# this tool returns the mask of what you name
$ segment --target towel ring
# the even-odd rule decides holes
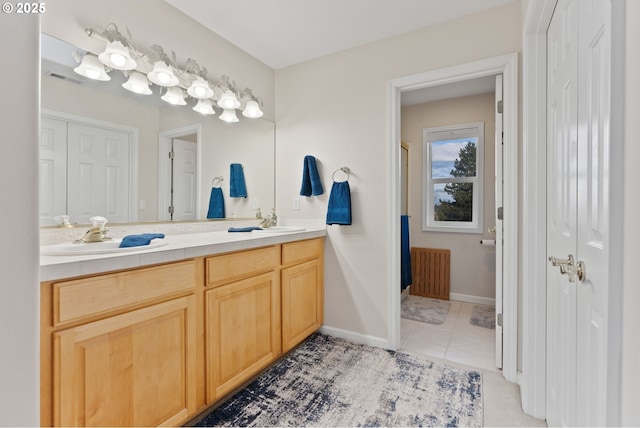
[[[346,180],[342,180],[344,181],[348,181],[350,177],[350,170],[348,167],[344,166],[345,167],[341,167],[335,170],[332,175],[332,179],[335,183],[336,181],[335,179],[335,175],[338,171],[342,171],[347,176]]]
[[[219,177],[214,177],[212,181],[212,187],[221,187],[222,181],[223,183],[224,177],[222,176],[217,176]]]

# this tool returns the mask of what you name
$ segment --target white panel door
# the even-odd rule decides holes
[[[610,224],[609,207],[610,100],[611,76],[610,72],[611,30],[611,2],[607,0],[579,1],[579,55],[578,160],[578,227],[576,259],[584,262],[586,269],[586,279],[577,282],[577,426],[605,426],[607,422],[607,377],[608,317]]]
[[[89,218],[98,215],[106,217],[110,222],[126,222],[130,220],[130,147],[131,143],[129,134],[104,128],[73,123],[68,124],[68,178],[69,214],[72,220],[81,223],[90,223]]]
[[[54,217],[67,214],[67,122],[42,116],[41,121],[41,135],[39,151],[39,200],[40,222],[41,226],[57,225]]]
[[[564,265],[564,274],[559,266],[548,265],[547,277],[547,421],[550,426],[601,426],[606,424],[607,397],[606,372],[609,234],[609,186],[610,48],[610,2],[606,0],[583,1],[573,0],[559,0],[548,31],[547,116],[547,158],[548,166],[547,207],[547,254],[559,259],[556,264]],[[584,277],[568,272],[576,269],[580,262],[585,262]],[[571,255],[573,263],[567,263]]]
[[[192,142],[178,139],[173,139],[173,150],[174,154],[173,163],[173,187],[172,185],[174,213],[172,219],[175,220],[196,220],[197,180],[197,144]]]
[[[575,254],[577,227],[576,209],[577,199],[577,110],[578,106],[577,57],[577,7],[578,0],[560,0],[557,5],[548,31],[547,112],[547,169],[548,173],[547,188],[547,254],[564,259],[570,254]],[[547,276],[547,419],[549,426],[575,426],[576,380],[576,285],[559,273],[559,268],[548,263]]]
[[[495,220],[496,246],[496,257],[495,312],[497,317],[503,313],[503,220],[497,215],[497,208],[503,206],[503,116],[502,112],[503,92],[503,76],[497,74],[495,84],[495,200],[496,212],[494,215]],[[496,368],[502,368],[503,356],[503,330],[502,323],[496,322],[495,359]]]

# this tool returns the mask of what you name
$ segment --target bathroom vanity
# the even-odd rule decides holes
[[[319,328],[323,318],[323,259],[325,231],[320,229],[293,233],[247,234],[217,232],[167,237],[167,246],[115,255],[42,257],[41,310],[41,425],[46,426],[139,426],[180,425],[237,389]]]

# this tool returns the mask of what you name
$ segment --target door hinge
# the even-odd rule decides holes
[[[501,327],[503,326],[503,317],[502,313],[498,313],[497,315],[496,313],[496,324]]]
[[[497,102],[497,112],[498,114],[502,114],[503,112],[503,100],[501,100]]]
[[[497,219],[499,220],[503,220],[503,207],[498,207],[497,210]]]
[[[168,212],[171,214],[174,214],[174,206],[169,206],[168,208]]]
[[[169,157],[169,159],[173,160],[175,155],[175,153],[173,150],[168,153]]]

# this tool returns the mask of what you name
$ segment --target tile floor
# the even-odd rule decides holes
[[[437,360],[457,366],[479,370],[483,377],[483,426],[546,427],[545,421],[525,415],[521,407],[519,386],[504,379],[500,370],[495,367],[495,330],[474,326],[469,323],[472,308],[474,304],[451,300],[452,305],[445,321],[442,325],[432,325],[411,320],[401,319],[401,351],[431,360]]]
[[[421,354],[488,370],[499,372],[495,365],[495,330],[474,326],[469,323],[472,308],[475,304],[451,300],[451,307],[444,323],[440,325],[428,324],[406,319],[401,319],[401,351]]]

